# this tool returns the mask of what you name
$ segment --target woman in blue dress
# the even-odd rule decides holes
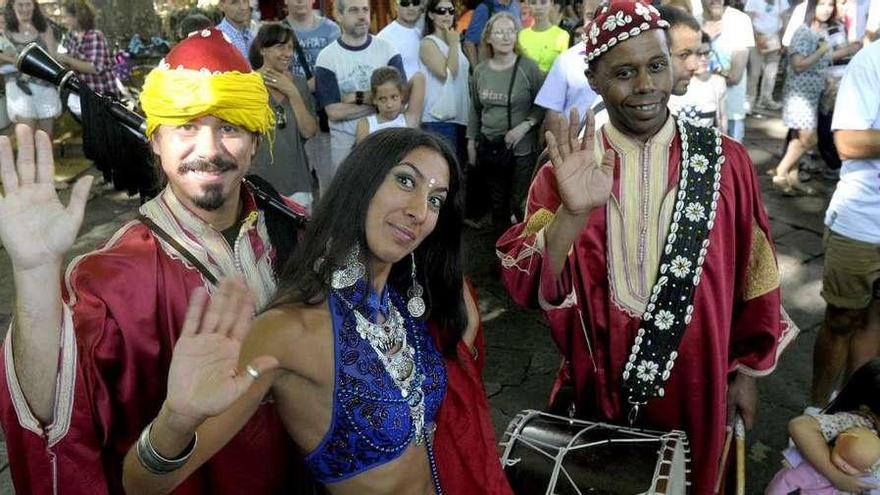
[[[461,341],[473,347],[476,309],[464,300],[460,236],[462,213],[460,170],[451,149],[439,138],[419,130],[402,128],[379,131],[354,148],[318,207],[299,248],[281,276],[275,302],[250,325],[251,301],[238,282],[225,281],[207,304],[205,294],[196,294],[174,354],[166,403],[126,459],[125,482],[128,493],[168,493],[230,439],[267,395],[273,398],[288,431],[303,452],[308,469],[333,495],[398,494],[443,494],[432,447],[435,418],[446,389],[447,376],[442,352],[454,351]],[[427,318],[442,328],[438,347],[426,331]]]

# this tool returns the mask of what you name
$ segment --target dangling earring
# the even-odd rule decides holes
[[[344,289],[353,285],[365,275],[365,268],[359,258],[359,248],[357,244],[346,257],[344,266],[333,272],[331,282],[331,287],[335,289]]]
[[[416,264],[414,256],[414,253],[411,253],[412,267],[412,286],[408,289],[407,294],[409,299],[407,303],[407,309],[413,317],[418,318],[424,315],[426,308],[425,302],[422,297],[424,291],[422,287],[418,282],[416,274]]]

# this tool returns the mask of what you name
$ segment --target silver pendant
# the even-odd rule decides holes
[[[331,283],[331,287],[338,290],[353,286],[359,279],[363,278],[366,272],[365,267],[360,261],[359,256],[359,250],[356,246],[349,254],[346,258],[344,266],[332,273]]]
[[[410,297],[407,303],[407,308],[412,317],[419,318],[425,314],[426,306],[424,300],[419,295],[414,297]]]

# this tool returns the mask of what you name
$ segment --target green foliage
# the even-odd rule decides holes
[[[162,34],[160,18],[156,11],[153,0],[92,0],[98,14],[97,25],[105,34],[109,40],[115,41],[127,44],[129,38],[136,32],[149,41],[151,36]]]

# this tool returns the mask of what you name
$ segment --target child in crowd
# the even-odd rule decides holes
[[[784,453],[791,467],[781,470],[767,488],[766,495],[786,494],[798,488],[802,494],[869,493],[873,495],[880,495],[880,441],[876,438],[880,425],[880,358],[875,358],[856,371],[829,407],[822,414],[798,416],[789,423],[789,432],[794,445]]]
[[[381,129],[401,127],[419,128],[423,109],[425,80],[423,74],[417,73],[413,76],[408,87],[399,71],[395,67],[386,66],[376,69],[371,76],[371,87],[370,91],[372,102],[378,113],[362,118],[358,123],[356,131],[356,143],[360,142],[369,134]]]
[[[670,96],[669,106],[673,113],[681,117],[687,118],[701,126],[710,127],[717,127],[723,133],[727,133],[727,120],[725,108],[726,90],[726,81],[722,76],[710,70],[710,57],[712,53],[709,35],[703,32],[701,45],[698,54],[699,58],[698,66],[685,94],[681,96]]]

